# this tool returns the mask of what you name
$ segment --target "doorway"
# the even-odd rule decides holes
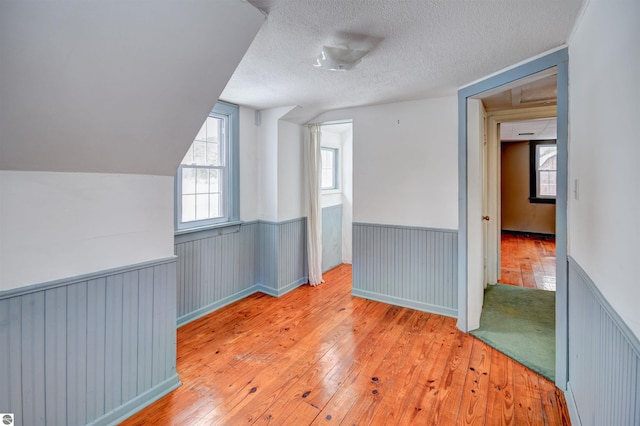
[[[557,157],[556,140],[556,118],[552,117],[529,120],[496,122],[498,138],[492,142],[498,145],[496,162],[499,170],[491,169],[485,176],[497,175],[498,188],[488,188],[485,194],[495,190],[499,203],[497,214],[490,219],[497,228],[499,252],[491,254],[500,266],[492,265],[497,271],[497,281],[489,281],[490,285],[485,289],[480,325],[470,333],[550,380],[555,380],[555,293],[556,284],[555,261],[555,232],[556,212],[555,205]],[[546,102],[555,105],[555,95],[553,90],[551,97],[540,97]],[[505,111],[488,109],[488,114],[500,117]],[[526,116],[526,108],[519,108],[519,115]]]
[[[557,106],[558,128],[557,141],[558,155],[556,211],[556,284],[557,288],[555,310],[556,349],[555,364],[555,384],[562,389],[566,389],[567,375],[567,310],[566,217],[567,183],[567,138],[568,58],[567,49],[565,48],[516,67],[464,88],[458,92],[459,115],[459,224],[458,249],[458,327],[464,331],[469,331],[475,320],[479,323],[477,306],[482,306],[482,293],[477,290],[485,286],[483,280],[478,278],[477,260],[478,252],[482,256],[482,229],[483,216],[482,205],[482,197],[476,197],[468,186],[482,178],[473,172],[481,161],[479,157],[481,150],[472,146],[469,142],[468,120],[469,116],[468,100],[479,95],[490,95],[492,91],[496,93],[521,84],[520,80],[540,72],[555,68],[557,76]],[[500,263],[488,261],[487,275]],[[488,242],[499,241],[489,234]],[[493,208],[497,209],[497,203],[493,203]],[[493,226],[495,233],[499,228]],[[494,251],[499,254],[499,247]]]
[[[557,121],[555,117],[499,123],[500,143],[500,209],[498,218],[500,223],[499,270],[498,283],[555,292],[556,286],[555,257],[555,224],[556,210],[555,203],[556,185],[555,172],[557,168],[557,151],[555,143],[557,136]],[[545,102],[556,103],[555,92],[551,98],[545,98]]]
[[[352,254],[352,201],[353,197],[352,182],[353,126],[352,121],[335,121],[322,123],[321,151],[322,169],[321,175],[322,239],[322,273],[326,272],[342,264],[351,264]]]

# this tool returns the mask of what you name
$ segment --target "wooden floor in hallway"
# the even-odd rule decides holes
[[[351,296],[351,266],[342,265],[324,275],[325,283],[316,287],[302,286],[279,298],[255,294],[181,327],[177,334],[177,369],[183,386],[126,420],[123,425],[321,425],[569,425],[569,418],[563,393],[548,381],[466,333],[457,330],[455,319]]]
[[[498,283],[538,289],[556,291],[556,272],[555,268],[556,254],[555,237],[503,231],[501,238],[501,276]]]

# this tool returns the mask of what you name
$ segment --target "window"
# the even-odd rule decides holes
[[[557,167],[557,149],[556,140],[541,140],[539,141],[530,141],[530,202],[535,203],[555,203],[556,195]]]
[[[338,149],[321,147],[321,160],[322,164],[321,179],[321,190],[329,190],[338,189]]]
[[[218,102],[203,124],[178,168],[176,179],[176,230],[182,230],[217,225],[238,220],[238,107],[234,105]]]

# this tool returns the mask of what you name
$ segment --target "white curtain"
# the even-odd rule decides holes
[[[309,280],[309,284],[315,286],[323,282],[322,275],[322,218],[321,195],[321,173],[322,169],[320,145],[321,145],[321,124],[310,124],[309,129],[310,133],[307,168],[308,174],[308,210],[307,233],[307,245]]]

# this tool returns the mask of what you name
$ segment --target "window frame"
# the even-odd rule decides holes
[[[339,148],[337,148],[326,146],[321,146],[320,151],[328,151],[333,153],[333,183],[334,183],[333,187],[327,187],[325,188],[321,187],[321,190],[323,193],[336,192],[340,191],[339,170]],[[325,169],[321,167],[321,174]]]
[[[182,208],[182,158],[178,166],[174,180],[174,226],[176,235],[214,228],[235,225],[240,222],[239,217],[239,106],[229,103],[218,101],[205,119],[210,117],[223,119],[224,127],[224,136],[221,148],[223,155],[226,172],[223,177],[223,189],[222,194],[224,212],[223,217],[185,222],[181,222]],[[194,167],[186,165],[187,169]]]
[[[557,145],[557,139],[549,139],[547,140],[533,140],[529,141],[529,151],[530,167],[529,174],[530,194],[529,199],[530,203],[545,204],[556,204],[557,195],[552,197],[548,196],[538,196],[538,170],[536,158],[537,156],[537,148],[540,146],[546,146]],[[557,177],[557,169],[556,171],[556,179]]]

